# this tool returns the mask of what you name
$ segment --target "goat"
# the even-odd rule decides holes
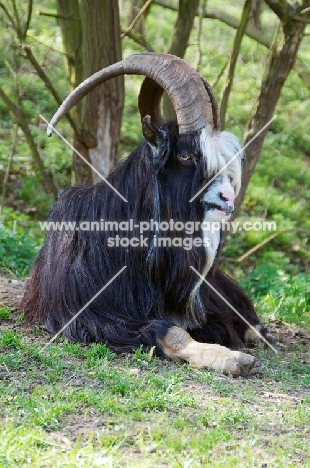
[[[61,330],[66,339],[85,343],[104,342],[117,353],[130,352],[141,345],[145,348],[155,347],[155,354],[177,360],[183,360],[198,368],[207,367],[228,372],[235,376],[250,374],[255,369],[253,356],[237,350],[256,339],[253,327],[257,327],[262,335],[268,337],[266,329],[262,326],[250,300],[236,283],[216,267],[221,233],[201,231],[198,223],[228,220],[233,210],[234,199],[240,189],[241,167],[241,147],[236,137],[228,132],[221,132],[216,101],[209,85],[201,76],[181,59],[167,54],[143,53],[131,56],[92,75],[69,95],[52,119],[48,130],[49,134],[60,118],[97,85],[120,74],[142,74],[146,76],[140,91],[139,102],[144,140],[129,157],[114,168],[106,180],[126,199],[127,203],[103,181],[91,187],[71,187],[62,192],[50,215],[50,221],[94,222],[101,220],[125,221],[134,220],[132,228],[117,232],[120,246],[116,245],[113,228],[97,231],[48,231],[44,244],[35,261],[21,306],[28,320],[41,325],[54,334]],[[168,93],[176,111],[177,121],[165,122],[161,116],[160,103],[164,90]],[[148,230],[149,240],[136,247],[123,240],[131,235],[138,239],[141,234],[140,224],[152,220],[154,227]],[[177,231],[175,223],[169,231],[163,231],[163,224],[171,221],[189,223],[196,228],[189,234]],[[191,239],[193,248],[183,248],[178,245],[158,244],[159,234],[165,239]],[[92,300],[108,281],[124,267],[128,266],[104,291]],[[214,288],[209,287],[189,266],[194,267]],[[243,317],[236,315],[222,298],[226,299]],[[201,243],[194,243],[196,233],[203,236]],[[220,174],[205,188],[201,190],[221,169]],[[75,319],[71,320],[88,303],[87,307]],[[200,196],[189,202],[200,191]]]

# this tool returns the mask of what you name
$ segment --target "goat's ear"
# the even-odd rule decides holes
[[[142,123],[142,128],[143,134],[147,142],[152,146],[156,148],[158,148],[159,145],[162,141],[165,135],[163,131],[158,129],[151,123],[151,119],[150,115],[147,115],[143,118]]]

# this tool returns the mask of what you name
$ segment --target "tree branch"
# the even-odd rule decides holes
[[[80,18],[77,18],[72,15],[67,15],[56,13],[58,12],[43,10],[38,10],[35,12],[39,15],[50,17],[53,17],[59,19],[68,19],[78,21],[80,21]]]
[[[9,175],[11,170],[13,157],[15,153],[16,149],[17,139],[17,135],[18,125],[16,124],[14,125],[13,138],[9,156],[5,175],[3,183],[2,193],[2,197],[0,207],[0,214],[2,213],[5,199],[6,198]]]
[[[239,20],[223,11],[213,8],[206,11],[204,18],[214,19],[218,20],[235,29],[237,29],[239,24]],[[246,28],[245,33],[247,36],[253,39],[267,48],[272,49],[273,42],[271,37],[269,37],[266,31],[261,31],[249,24]],[[310,75],[309,70],[306,64],[300,59],[296,57],[296,61],[294,65],[294,69],[300,78],[310,90]],[[153,0],[155,4],[174,11],[177,11],[177,6],[169,0]]]
[[[58,94],[52,83],[34,56],[31,49],[29,45],[24,45],[23,48],[29,61],[31,62],[35,69],[38,75],[41,79],[46,87],[51,93],[58,105],[61,105],[62,101],[61,97]],[[78,127],[68,112],[66,117],[71,127],[77,136],[79,134]]]
[[[138,44],[148,51],[151,52],[155,51],[154,50],[151,46],[145,39],[142,35],[135,33],[131,31],[127,31],[126,36],[131,39]],[[125,31],[126,30],[122,30],[123,35]]]
[[[151,4],[153,0],[148,0],[134,19],[128,28],[122,33],[121,38],[122,39],[130,32],[141,17],[147,9]]]
[[[20,20],[18,13],[17,7],[16,5],[16,1],[14,0],[10,0],[12,1],[14,14],[15,16],[16,26],[15,30],[18,37],[21,42],[23,39],[23,33]]]
[[[282,20],[285,16],[284,8],[284,4],[283,0],[265,0],[270,9],[277,15],[280,20]],[[286,2],[285,2],[286,4],[288,3]]]
[[[23,33],[24,39],[25,41],[30,24],[32,14],[33,6],[33,0],[29,0],[28,3],[27,14],[25,23]]]
[[[306,229],[300,228],[288,228],[290,229],[285,229],[275,233],[268,237],[258,244],[252,248],[250,249],[238,258],[236,259],[224,259],[231,262],[240,263],[252,254],[277,237],[285,233],[293,232],[297,232],[304,233],[310,235],[310,231]]]
[[[2,8],[2,9],[5,13],[9,20],[12,24],[14,29],[16,30],[16,25],[13,17],[9,12],[5,5],[1,2],[0,3],[0,8]]]
[[[202,3],[201,8],[199,14],[199,18],[197,36],[197,56],[196,63],[194,67],[197,71],[199,71],[201,64],[202,52],[201,41],[203,20],[205,15],[207,4],[207,0],[202,0]]]
[[[228,104],[229,96],[231,92],[234,78],[235,70],[243,37],[245,33],[246,27],[250,17],[252,0],[245,0],[245,1],[239,25],[234,39],[232,51],[229,63],[228,71],[226,81],[223,88],[222,95],[220,103],[220,116],[221,126],[224,130],[225,124],[225,118]]]
[[[27,120],[20,107],[16,106],[10,98],[6,95],[0,86],[0,96],[9,110],[13,116],[14,121],[19,125],[22,130],[24,134],[32,155],[33,161],[39,172],[41,176],[45,186],[50,193],[56,198],[58,192],[51,175],[45,168],[40,155],[37,148],[34,138],[29,128]]]
[[[167,53],[183,58],[187,48],[190,35],[199,6],[199,0],[179,0],[178,12],[176,20]],[[170,120],[175,118],[175,110],[166,92],[163,97],[163,114],[165,119]]]

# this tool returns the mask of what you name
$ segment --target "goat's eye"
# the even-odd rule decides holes
[[[177,159],[178,157],[179,162],[184,165],[190,165],[190,166],[195,164],[195,157],[191,154],[184,153],[182,154],[178,154]]]
[[[187,155],[181,155],[180,158],[184,161],[188,161],[193,159],[193,156],[191,155],[185,154]]]

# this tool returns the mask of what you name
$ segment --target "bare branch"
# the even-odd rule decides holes
[[[235,29],[237,29],[239,25],[239,20],[225,12],[218,9],[212,8],[207,10],[204,17],[218,20]],[[251,25],[248,25],[245,32],[246,35],[264,46],[269,49],[272,49],[273,41],[271,37],[269,36],[267,31],[261,31]],[[300,78],[310,90],[310,77],[309,68],[301,59],[297,57],[294,65],[294,69]],[[155,4],[172,10],[177,12],[177,7],[174,3],[169,0],[153,0]]]
[[[5,5],[1,2],[0,3],[0,8],[2,8],[2,9],[5,13],[7,17],[13,26],[16,31],[16,26],[15,21],[13,17],[8,10]]]
[[[201,42],[202,30],[203,20],[205,15],[207,3],[207,0],[202,0],[202,3],[201,8],[199,14],[199,19],[197,35],[197,56],[196,63],[194,67],[197,71],[199,71],[201,64],[202,53]]]
[[[57,92],[55,88],[49,78],[44,71],[34,56],[31,49],[29,45],[24,45],[23,48],[29,61],[31,62],[35,69],[38,75],[41,79],[47,88],[51,93],[58,105],[61,105],[62,99]],[[79,135],[79,131],[74,121],[71,116],[67,113],[66,117],[76,135]]]
[[[9,176],[11,169],[12,165],[13,157],[16,151],[18,125],[16,123],[14,126],[12,143],[9,156],[5,175],[3,183],[2,193],[2,197],[0,207],[0,214],[2,213],[5,199],[6,197],[8,185]]]
[[[129,32],[130,32],[141,17],[147,9],[151,4],[153,0],[148,0],[134,19],[128,28],[122,33],[121,38],[122,39],[126,36],[127,36]]]
[[[23,132],[28,145],[32,155],[33,161],[38,170],[39,171],[45,186],[50,193],[55,197],[57,196],[57,189],[53,181],[51,174],[45,168],[40,155],[37,148],[34,138],[29,128],[29,125],[26,117],[22,111],[20,107],[16,106],[12,100],[7,96],[0,86],[0,96],[11,113],[15,122],[19,125]]]
[[[43,10],[38,10],[37,9],[36,14],[44,16],[57,18],[60,19],[68,19],[78,21],[80,21],[80,18],[77,18],[72,15],[67,15],[56,13],[58,12]]]
[[[33,6],[33,0],[29,0],[28,3],[27,14],[25,23],[23,33],[24,39],[26,38],[27,34],[30,24],[32,14]]]
[[[155,51],[154,50],[152,47],[145,39],[142,35],[135,33],[131,31],[127,31],[126,36],[131,39],[138,44],[148,51],[151,52]],[[122,33],[125,33],[125,30],[122,30]]]
[[[228,57],[220,71],[214,82],[211,86],[211,89],[214,89],[217,85],[220,79],[223,75],[229,63],[229,57]]]
[[[227,260],[231,262],[240,263],[247,258],[252,254],[263,247],[265,245],[280,235],[291,232],[297,232],[304,233],[310,235],[310,231],[306,229],[300,228],[288,228],[290,229],[285,229],[275,233],[268,237],[258,244],[252,248],[250,249],[241,256],[239,258],[235,259],[230,258],[230,259],[225,258],[225,260]]]
[[[16,25],[16,30],[15,28],[18,37],[22,42],[23,38],[23,34],[21,25],[15,0],[10,0],[12,1],[13,9],[15,17]]]
[[[225,126],[225,117],[227,109],[230,92],[231,92],[234,78],[235,70],[243,37],[245,33],[246,27],[250,17],[251,11],[251,6],[252,0],[245,0],[243,10],[241,16],[240,23],[235,36],[231,55],[228,70],[227,78],[225,83],[223,89],[220,105],[220,115],[221,125],[223,129]]]

